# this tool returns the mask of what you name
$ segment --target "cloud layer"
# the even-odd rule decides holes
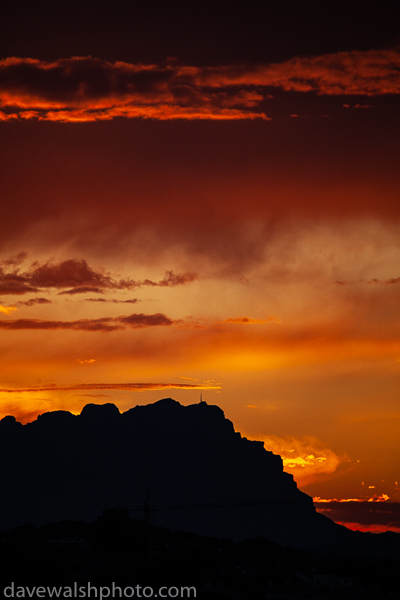
[[[22,271],[19,263],[15,264],[9,261],[3,261],[0,265],[0,295],[21,295],[27,293],[39,292],[45,289],[59,289],[61,294],[73,295],[87,293],[102,293],[108,290],[123,290],[136,289],[144,286],[157,287],[173,287],[190,283],[198,279],[198,275],[193,272],[178,274],[168,271],[162,279],[157,282],[149,279],[141,280],[134,280],[130,278],[118,279],[113,278],[110,274],[94,270],[87,264],[86,260],[69,259],[56,263],[50,261],[40,264],[35,261],[27,271]],[[31,303],[47,303],[43,298],[29,301]]]
[[[352,529],[357,529],[363,531],[384,531],[391,530],[400,533],[400,503],[390,502],[376,502],[351,500],[344,502],[334,501],[324,502],[313,501],[317,511],[323,514],[329,518]]]
[[[110,120],[117,117],[134,118],[150,118],[162,120],[179,119],[207,119],[228,120],[268,118],[261,108],[262,103],[274,88],[286,91],[313,92],[322,95],[351,95],[374,96],[400,93],[400,54],[397,49],[344,52],[311,57],[296,57],[279,64],[257,65],[235,65],[215,67],[198,67],[181,65],[174,61],[161,65],[130,64],[122,61],[115,62],[89,57],[76,57],[49,62],[28,58],[8,58],[0,61],[0,104],[5,110],[0,113],[0,120],[23,119],[34,119],[54,121],[85,121]]]
[[[21,112],[2,113],[2,119],[19,118],[35,118],[53,121],[84,121],[109,120],[115,117],[169,119],[220,119],[267,118],[265,114],[252,112],[249,108],[258,105],[264,97],[254,90],[239,89],[229,93],[217,90],[199,80],[200,70],[193,67],[183,67],[170,64],[166,66],[135,64],[120,62],[111,63],[107,61],[90,57],[76,57],[52,62],[46,62],[28,58],[9,58],[0,62],[0,102],[3,107],[17,108]]]

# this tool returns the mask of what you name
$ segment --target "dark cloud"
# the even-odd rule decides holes
[[[40,298],[32,298],[27,301],[19,301],[18,304],[20,306],[27,306],[29,307],[38,304],[48,304],[52,303],[52,301],[42,297],[38,297]]]
[[[59,263],[53,263],[49,262],[37,266],[30,272],[30,280],[33,285],[41,288],[45,287],[60,288],[72,287],[78,289],[85,286],[91,289],[96,288],[111,287],[113,283],[110,276],[96,271],[89,267],[85,260],[68,259]]]
[[[130,278],[115,279],[108,273],[93,269],[87,264],[86,260],[70,259],[55,263],[50,261],[40,264],[35,261],[27,271],[21,271],[20,265],[26,255],[22,253],[18,257],[22,257],[19,262],[15,262],[14,258],[4,261],[0,267],[0,294],[22,294],[30,292],[38,292],[44,288],[67,289],[58,293],[62,295],[72,295],[86,293],[96,293],[101,294],[108,290],[121,290],[134,289],[146,286],[171,287],[192,282],[199,278],[196,273],[191,272],[176,274],[168,270],[163,278],[157,282],[147,279],[139,282]],[[128,303],[135,303],[137,299],[124,301]],[[10,271],[7,267],[13,267]]]
[[[197,81],[213,86],[240,85],[244,86],[248,85],[275,87],[286,91],[307,92],[315,92],[321,95],[360,95],[373,96],[385,94],[400,94],[400,78],[399,74],[400,60],[400,52],[396,49],[343,52],[306,57],[295,57],[281,63],[262,65],[252,65],[214,67],[201,69],[197,75]]]
[[[248,109],[257,105],[264,99],[257,91],[231,88],[229,92],[211,89],[197,80],[199,69],[192,67],[183,67],[172,63],[165,66],[136,64],[120,62],[113,63],[88,56],[57,60],[50,63],[34,59],[10,58],[0,61],[0,105],[11,109],[11,113],[2,112],[2,120],[15,118],[15,108],[21,109],[20,118],[32,118],[56,121],[84,121],[109,120],[116,117],[170,119],[238,119],[267,118],[263,112],[253,112]]]
[[[376,502],[366,501],[362,502],[352,501],[340,502],[333,501],[329,502],[314,502],[316,509],[320,512],[334,521],[344,523],[358,523],[361,525],[384,525],[390,527],[400,527],[400,503],[388,502]]]
[[[92,331],[110,332],[130,328],[142,328],[154,326],[170,326],[175,322],[162,313],[147,315],[142,313],[113,318],[83,319],[72,321],[41,320],[37,319],[26,319],[0,320],[0,329],[11,330],[69,330]]]
[[[101,288],[97,288],[88,286],[80,286],[82,287],[73,288],[60,292],[59,291],[59,295],[72,295],[91,292],[89,293],[103,293],[105,292]]]
[[[173,271],[167,271],[163,279],[157,282],[152,281],[148,279],[138,282],[139,286],[155,286],[164,287],[181,285],[192,282],[198,279],[198,275],[192,272],[188,272],[183,274],[174,274]]]
[[[0,264],[0,294],[5,295],[21,295],[26,293],[39,291],[35,284],[32,284],[31,278],[26,273],[20,273],[20,266],[26,257],[26,253],[20,253],[19,255],[11,257],[10,259],[4,260]]]
[[[3,121],[16,116],[57,121],[84,121],[109,120],[115,117],[169,119],[239,119],[268,118],[260,109],[260,103],[270,94],[259,92],[265,88],[278,88],[286,91],[313,92],[323,95],[365,95],[400,94],[400,53],[396,50],[377,50],[345,52],[308,57],[296,57],[281,63],[262,65],[235,65],[211,67],[186,66],[171,62],[163,66],[112,62],[87,56],[47,62],[29,58],[6,58],[0,62],[0,103],[8,112],[2,112]]]
[[[108,332],[123,329],[122,325],[113,324],[113,319],[105,318],[101,318],[99,319],[82,319],[74,321],[39,320],[35,319],[16,319],[14,320],[0,321],[0,329],[11,330],[70,330],[93,331],[101,331]]]
[[[163,314],[159,313],[151,315],[146,315],[141,313],[139,314],[134,314],[124,317],[118,317],[116,321],[133,328],[140,328],[150,326],[157,326],[164,325],[168,326],[173,324],[175,322]]]
[[[0,272],[0,295],[22,295],[28,293],[32,293],[39,292],[40,290],[23,282],[20,282],[11,280],[7,280],[3,279]]]
[[[69,259],[56,263],[50,261],[40,264],[34,262],[26,272],[21,270],[20,264],[10,263],[12,270],[6,270],[0,267],[0,293],[6,294],[20,294],[39,291],[44,288],[53,288],[58,289],[71,288],[59,293],[72,294],[91,292],[91,293],[102,293],[107,289],[124,289],[137,286],[136,282],[130,279],[117,281],[112,278],[110,274],[94,270],[87,264],[86,260]]]

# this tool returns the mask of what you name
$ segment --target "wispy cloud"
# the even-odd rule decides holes
[[[77,396],[84,397],[101,398],[101,397],[108,398],[111,396],[108,394],[104,394],[100,393],[96,394],[87,393],[85,394],[76,394]]]
[[[392,278],[385,280],[380,280],[375,278],[371,280],[368,281],[368,284],[381,284],[390,285],[400,283],[400,277],[396,277],[398,278]]]
[[[28,253],[25,251],[12,256],[7,259],[3,259],[0,263],[0,269],[3,267],[15,267],[21,265],[27,257]]]
[[[122,303],[135,304],[139,302],[140,300],[136,298],[132,299],[122,300],[117,299],[99,298],[87,298],[84,300],[88,302],[109,303]]]
[[[78,287],[72,288],[58,293],[60,294],[58,295],[72,295],[88,293],[96,293],[100,294],[104,293],[104,289],[88,286],[82,286]]]
[[[69,330],[95,332],[109,332],[131,328],[142,328],[156,326],[169,326],[176,322],[161,313],[147,315],[147,314],[140,313],[126,316],[120,316],[115,318],[107,317],[95,319],[81,319],[73,321],[46,320],[34,319],[26,319],[0,320],[0,329],[11,330]]]
[[[114,331],[124,328],[117,323],[113,324],[113,319],[107,318],[101,318],[99,319],[82,319],[74,321],[38,320],[40,319],[19,319],[4,321],[5,320],[0,321],[0,329],[9,330],[69,330],[94,331],[100,331],[107,332]]]
[[[188,272],[183,274],[176,274],[171,271],[167,271],[163,278],[157,282],[152,281],[148,279],[141,281],[137,282],[137,287],[144,286],[148,286],[155,287],[153,286],[166,287],[174,287],[179,285],[183,285],[195,281],[198,277],[197,273],[192,272]]]
[[[377,284],[384,285],[390,285],[400,283],[400,277],[395,277],[397,278],[392,278],[381,280],[377,278],[373,278],[367,281],[366,281],[362,279],[355,281],[340,280],[336,281],[336,284],[344,286],[347,285],[353,285],[356,283],[367,283],[371,285]]]
[[[19,393],[57,391],[77,391],[100,390],[122,390],[127,391],[148,390],[177,389],[194,389],[205,390],[209,389],[216,390],[221,389],[221,386],[215,385],[208,383],[201,384],[179,383],[157,383],[147,382],[145,383],[94,383],[71,385],[62,386],[52,385],[14,389],[10,388],[6,388],[0,389],[0,393]]]
[[[172,61],[164,65],[130,64],[122,61],[112,62],[88,56],[46,61],[29,58],[8,58],[0,61],[0,104],[5,110],[0,115],[3,121],[17,118],[75,122],[113,119],[117,117],[133,118],[174,119],[241,119],[268,118],[260,108],[261,103],[270,95],[271,88],[300,92],[313,92],[326,95],[358,95],[375,96],[385,94],[398,94],[400,90],[400,52],[396,49],[343,52],[310,57],[295,57],[282,63],[262,65],[234,65],[211,67],[184,66]]]
[[[295,57],[285,62],[265,65],[247,66],[226,66],[203,69],[196,77],[204,83],[220,87],[230,85],[277,87],[286,91],[307,92],[315,92],[321,95],[360,95],[373,96],[385,94],[400,94],[400,52],[396,49],[377,50],[344,52],[307,57]]]
[[[224,321],[225,323],[240,324],[264,324],[272,322],[279,322],[276,316],[270,316],[263,320],[261,319],[256,319],[247,317],[229,318]]]
[[[26,306],[30,307],[39,304],[43,305],[44,304],[51,304],[52,302],[51,300],[41,297],[37,298],[32,298],[26,301],[19,301],[18,304],[20,306]]]
[[[25,281],[18,280],[15,276],[9,277],[6,275],[2,275],[0,270],[0,295],[22,295],[28,293],[35,293],[40,291],[39,289],[24,282]]]
[[[124,326],[135,328],[145,327],[152,326],[167,326],[172,325],[175,321],[169,318],[165,315],[161,313],[151,314],[153,315],[146,315],[142,313],[138,314],[132,314],[128,316],[119,316],[116,320]]]

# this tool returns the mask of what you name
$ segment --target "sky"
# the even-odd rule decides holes
[[[400,50],[398,2],[251,2],[233,7],[231,3],[132,2],[119,0],[75,3],[13,2],[3,8],[0,29],[0,196],[0,417],[10,414],[27,423],[45,411],[62,409],[79,413],[87,402],[114,402],[121,411],[169,396],[186,405],[203,400],[220,406],[243,436],[264,441],[267,449],[282,455],[285,469],[315,501],[318,510],[353,529],[400,532],[399,512],[400,252],[399,138]]]

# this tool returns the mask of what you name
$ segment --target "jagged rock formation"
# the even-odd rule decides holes
[[[207,535],[230,538],[236,540],[259,536],[281,543],[301,547],[323,547],[343,543],[354,534],[315,511],[311,498],[298,490],[292,476],[284,472],[281,458],[265,450],[262,442],[249,441],[236,432],[219,407],[201,403],[184,407],[170,398],[145,406],[138,406],[121,414],[114,404],[86,405],[78,417],[64,411],[46,412],[35,421],[23,426],[10,416],[0,421],[1,480],[2,490],[0,501],[0,531],[27,523],[40,524],[68,519],[92,521],[102,513],[104,507],[141,507],[149,489],[152,505],[217,504],[224,506],[151,511],[152,520],[157,524],[174,529],[184,529]],[[251,501],[293,499],[294,503],[258,504]],[[240,502],[247,504],[242,506],[228,506]],[[141,519],[142,513],[132,514]]]

